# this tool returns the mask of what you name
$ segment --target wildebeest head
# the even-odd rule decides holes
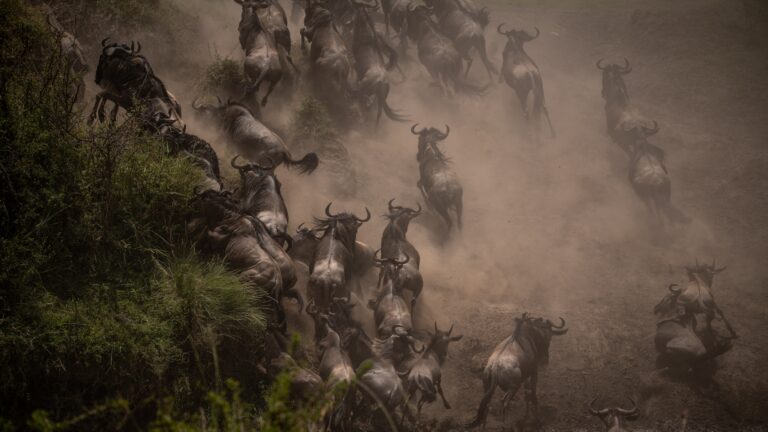
[[[407,207],[397,206],[392,203],[396,200],[393,198],[388,203],[388,213],[387,217],[392,221],[397,224],[400,229],[404,232],[406,232],[410,221],[421,214],[422,210],[420,203],[417,203],[419,209],[415,210]]]
[[[615,64],[602,65],[603,59],[598,60],[596,67],[602,71],[602,96],[606,99],[618,97],[625,99],[628,99],[628,93],[624,82],[622,76],[630,73],[632,69],[628,60],[625,58],[625,65],[623,66]]]
[[[728,267],[717,268],[714,257],[711,265],[705,264],[706,263],[700,264],[697,260],[694,266],[686,267],[687,274],[690,280],[694,280],[698,277],[711,288],[715,275],[725,270]]]
[[[411,131],[414,135],[418,135],[418,155],[424,154],[429,146],[436,148],[435,144],[446,139],[450,132],[450,128],[446,123],[446,131],[444,132],[432,127],[427,127],[416,130],[419,125],[418,122],[411,127]]]
[[[332,202],[329,202],[325,209],[326,218],[316,218],[316,230],[324,231],[322,238],[333,233],[334,237],[342,242],[350,251],[353,250],[356,239],[357,229],[364,223],[370,220],[371,214],[369,210],[365,208],[366,214],[366,218],[360,218],[351,213],[343,212],[335,214],[331,213]]]
[[[228,191],[216,191],[212,189],[208,189],[199,193],[195,190],[195,195],[191,201],[190,206],[196,214],[205,219],[207,226],[212,227],[217,225],[222,221],[238,213],[238,208],[236,203]]]
[[[95,75],[95,81],[98,85],[103,86],[105,69],[110,68],[113,72],[116,71],[122,75],[121,80],[126,81],[142,77],[148,77],[152,72],[146,58],[139,54],[141,50],[141,43],[132,42],[130,46],[124,44],[120,44],[116,42],[108,43],[109,38],[102,39],[102,52],[100,56]],[[106,77],[109,79],[115,79],[112,77]]]
[[[374,253],[374,264],[382,270],[379,276],[379,280],[378,284],[380,287],[383,281],[391,281],[393,289],[398,290],[401,288],[400,279],[400,271],[404,265],[410,261],[410,257],[405,253],[405,260],[399,260],[395,258],[376,258],[381,252],[381,248]]]
[[[650,127],[646,124],[634,123],[626,123],[621,126],[624,132],[629,138],[631,143],[630,148],[631,152],[635,154],[635,156],[645,153],[649,151],[648,137],[656,134],[659,130],[658,122],[654,121]],[[664,156],[663,151],[658,147],[654,146],[654,151],[660,154],[655,155],[658,159],[663,160]]]
[[[423,353],[426,347],[422,344],[421,349],[416,349],[418,340],[412,336],[409,329],[399,325],[394,325],[391,330],[391,334],[385,339],[375,338],[374,350],[378,356],[385,358],[402,358],[408,355],[411,351],[415,353]]]
[[[608,428],[610,432],[620,432],[625,431],[622,424],[624,419],[632,420],[636,419],[638,414],[636,402],[631,397],[627,397],[632,404],[632,408],[626,409],[617,407],[598,409],[594,405],[598,398],[592,400],[589,405],[589,412],[594,416],[598,416]]]
[[[521,318],[516,319],[517,325],[515,329],[515,338],[519,340],[522,338],[528,339],[536,348],[536,352],[542,356],[537,359],[541,365],[548,363],[550,341],[552,336],[557,336],[566,334],[568,330],[565,326],[565,320],[560,318],[561,323],[557,326],[549,320],[539,317],[531,317],[528,313],[524,313]]]
[[[275,165],[265,166],[256,163],[236,164],[237,159],[241,157],[238,153],[231,161],[231,166],[238,170],[241,180],[241,187],[245,190],[257,190],[266,186],[271,186],[275,188],[279,195],[281,184],[274,175]]]
[[[501,28],[506,24],[502,23],[497,28],[497,32],[502,35],[507,37],[507,44],[504,51],[513,50],[517,51],[522,50],[524,43],[529,42],[537,38],[540,34],[540,30],[536,27],[534,27],[536,34],[532,35],[526,31],[513,29],[505,31]]]
[[[430,339],[426,349],[434,352],[438,357],[441,362],[444,360],[447,355],[447,351],[449,343],[458,341],[462,339],[463,335],[451,336],[454,325],[452,324],[448,331],[443,331],[439,329],[436,322],[434,324],[435,333],[429,333]]]

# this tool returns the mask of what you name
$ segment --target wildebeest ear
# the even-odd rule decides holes
[[[463,337],[463,335],[458,335],[456,336],[450,337],[449,340],[453,342],[461,340]]]

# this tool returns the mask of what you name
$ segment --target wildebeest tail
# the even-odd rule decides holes
[[[417,387],[421,392],[424,399],[431,401],[435,399],[437,392],[433,382],[427,377],[422,375],[417,375],[414,380]]]
[[[386,82],[382,82],[379,87],[377,93],[378,102],[381,106],[386,116],[391,120],[401,122],[406,122],[410,120],[405,116],[400,114],[395,110],[391,108],[388,104],[387,99],[390,89],[390,85]]]
[[[310,174],[318,167],[319,163],[319,159],[316,153],[312,152],[307,154],[300,160],[294,160],[287,156],[284,161],[284,162],[288,168],[297,168],[301,174]]]

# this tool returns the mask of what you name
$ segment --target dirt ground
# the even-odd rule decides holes
[[[751,46],[742,2],[722,0],[488,0],[492,20],[485,33],[491,57],[499,67],[505,39],[494,30],[499,23],[542,33],[525,47],[542,71],[547,103],[558,137],[532,144],[514,92],[504,84],[493,84],[484,97],[445,99],[433,85],[412,51],[404,61],[406,83],[393,87],[389,103],[423,125],[451,125],[451,136],[442,144],[464,186],[465,229],[444,243],[437,241],[434,215],[426,214],[413,222],[408,236],[421,252],[425,289],[417,308],[417,328],[431,329],[435,320],[444,329],[452,323],[464,338],[451,346],[443,381],[451,411],[435,403],[425,413],[442,430],[456,430],[473,416],[482,394],[481,369],[495,345],[512,332],[515,318],[525,311],[551,318],[564,317],[570,332],[552,341],[549,366],[540,373],[539,393],[544,431],[604,430],[600,422],[587,413],[587,402],[599,396],[603,405],[625,404],[627,395],[641,400],[639,419],[630,425],[636,430],[678,431],[683,410],[689,410],[689,430],[729,431],[768,430],[768,146],[768,78],[768,39]],[[344,138],[356,177],[355,194],[341,198],[331,187],[333,174],[324,165],[310,178],[279,170],[292,228],[320,214],[328,201],[360,214],[367,205],[376,216],[361,228],[358,239],[378,247],[385,222],[381,216],[390,197],[407,206],[419,202],[416,139],[409,131],[411,123],[384,122],[379,129],[354,132]],[[701,387],[655,374],[653,307],[666,292],[667,284],[684,281],[684,265],[715,259],[729,268],[715,278],[714,293],[740,336],[732,350],[720,358],[715,386]],[[661,131],[650,140],[666,150],[675,205],[693,219],[692,223],[659,231],[628,184],[626,155],[606,136],[598,58],[619,64],[627,56],[634,70],[625,79],[633,104],[646,118],[658,121]],[[187,8],[200,16],[202,41],[224,56],[240,54],[236,28],[241,14],[233,1],[211,9],[211,2],[194,1]],[[152,63],[188,110],[194,96],[192,71],[170,70],[159,61]],[[270,124],[286,129],[291,108],[273,102],[264,113]],[[190,119],[190,131],[213,141],[225,163],[231,152],[215,135]],[[496,395],[488,421],[488,431],[502,430],[500,392]],[[488,79],[478,60],[469,78],[484,85]],[[513,404],[513,417],[519,420],[525,408],[521,392]],[[160,57],[160,48],[144,47],[149,60]],[[307,320],[295,319],[292,328],[308,330]],[[359,315],[372,320],[366,308]],[[279,101],[280,89],[270,100]]]

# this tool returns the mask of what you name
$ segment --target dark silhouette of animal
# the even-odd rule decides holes
[[[399,281],[402,285],[401,289],[412,293],[411,310],[415,310],[415,303],[423,288],[423,279],[419,270],[420,264],[420,255],[414,246],[407,240],[406,236],[410,221],[421,214],[421,205],[418,206],[418,210],[393,205],[394,199],[388,202],[388,214],[389,222],[383,231],[381,243],[381,256],[386,259],[404,260],[406,256],[409,257],[401,267],[399,271]],[[383,277],[384,269],[383,267],[380,272],[380,278]]]
[[[447,356],[448,346],[451,342],[459,341],[464,335],[452,336],[453,324],[447,332],[440,330],[435,322],[435,332],[429,335],[429,341],[426,346],[424,352],[409,363],[408,371],[401,375],[405,382],[405,388],[409,400],[415,397],[416,393],[421,393],[417,405],[417,423],[418,423],[423,405],[433,403],[439,395],[446,410],[451,408],[443,393],[441,368]]]
[[[387,100],[390,90],[390,83],[387,77],[388,72],[396,68],[398,57],[396,51],[377,33],[364,5],[359,5],[356,10],[352,39],[352,51],[355,61],[355,67],[358,80],[356,84],[357,90],[361,97],[374,100],[376,105],[376,124],[378,125],[382,112],[390,119],[396,121],[407,121],[407,119],[389,106]]]
[[[264,166],[278,166],[285,163],[288,168],[296,168],[301,173],[312,173],[317,167],[320,161],[315,153],[308,153],[300,160],[294,159],[282,138],[258,120],[246,106],[233,102],[215,105],[209,104],[199,104],[194,100],[192,107],[198,111],[211,116],[228,138],[246,158]]]
[[[449,230],[453,224],[450,214],[450,209],[454,209],[456,214],[456,223],[460,230],[462,226],[463,198],[463,189],[456,175],[450,165],[450,161],[437,146],[439,142],[445,140],[450,132],[450,128],[446,124],[446,131],[442,132],[432,127],[416,130],[417,123],[411,129],[412,134],[419,136],[417,158],[419,164],[420,178],[417,185],[429,207],[435,210],[445,221]]]
[[[141,44],[132,43],[130,47],[124,44],[113,43],[107,44],[108,39],[103,39],[102,44],[102,49],[95,75],[95,81],[104,91],[98,94],[88,121],[92,122],[97,117],[102,122],[105,118],[105,105],[108,100],[115,104],[111,114],[111,120],[115,121],[119,107],[131,112],[138,103],[145,110],[145,116],[151,117],[154,112],[168,113],[173,120],[176,127],[183,130],[184,124],[181,118],[181,108],[173,95],[168,91],[163,83],[154,73],[149,63],[145,57],[139,54],[141,50]]]
[[[503,413],[505,424],[507,408],[522,384],[525,386],[526,406],[526,418],[533,416],[534,420],[538,421],[538,401],[536,393],[539,366],[548,363],[550,341],[552,336],[564,335],[567,331],[565,327],[565,321],[561,318],[561,325],[555,325],[550,321],[542,318],[532,317],[525,313],[521,317],[516,319],[516,324],[513,334],[497,345],[487,362],[483,374],[484,394],[480,403],[476,417],[469,423],[468,427],[485,426],[490,402],[497,387],[501,388],[505,393],[503,400]]]
[[[307,0],[305,14],[304,27],[301,31],[301,45],[303,50],[305,46],[305,40],[311,43],[309,54],[310,68],[310,76],[317,87],[322,87],[326,93],[338,97],[340,93],[350,96],[354,93],[351,84],[354,80],[352,75],[354,71],[351,53],[333,21],[333,16],[323,3],[317,1]]]
[[[281,185],[274,172],[275,166],[263,166],[256,163],[236,164],[236,160],[241,156],[237,155],[231,160],[231,166],[239,171],[241,182],[239,193],[240,206],[243,212],[262,221],[272,237],[281,242],[286,241],[289,245],[293,240],[287,233],[289,217],[281,191]]]
[[[524,51],[524,44],[533,40],[540,35],[540,31],[536,27],[536,35],[533,36],[522,30],[516,30],[502,31],[503,23],[497,27],[498,33],[507,37],[507,42],[503,52],[503,61],[502,72],[499,78],[499,82],[506,82],[516,93],[527,122],[533,120],[535,127],[534,131],[538,132],[542,115],[546,118],[550,129],[551,136],[555,138],[555,131],[551,122],[544,98],[544,92],[540,69],[530,56]],[[528,96],[532,93],[531,109],[528,104]]]
[[[614,64],[602,65],[603,58],[596,63],[597,68],[602,71],[602,96],[605,100],[606,128],[609,136],[628,156],[632,157],[632,150],[633,138],[631,132],[632,128],[641,125],[644,121],[637,111],[630,105],[630,98],[623,77],[633,71],[629,61],[625,58],[625,66]]]
[[[323,233],[318,242],[310,266],[310,276],[308,284],[309,295],[321,312],[327,313],[333,297],[346,297],[349,292],[348,283],[351,279],[354,259],[356,237],[358,228],[372,216],[366,207],[366,219],[359,218],[353,214],[344,212],[336,214],[330,212],[332,202],[325,207],[326,218],[316,220],[316,229],[321,230]]]
[[[426,0],[427,5],[433,7],[442,32],[452,40],[458,52],[467,63],[465,77],[468,73],[473,63],[472,50],[477,52],[486,69],[490,81],[493,81],[493,74],[498,72],[496,66],[489,60],[486,50],[486,43],[483,32],[489,21],[489,15],[486,8],[478,9],[466,0]]]
[[[394,328],[400,328],[410,333],[413,327],[412,314],[403,295],[400,272],[404,264],[411,259],[406,255],[405,259],[401,261],[395,258],[381,259],[375,259],[382,272],[379,278],[379,283],[377,287],[378,292],[375,299],[369,301],[368,307],[374,311],[374,320],[378,338],[384,338],[389,337]]]
[[[626,409],[617,407],[609,408],[597,409],[594,405],[598,398],[594,398],[589,405],[589,410],[590,414],[599,418],[603,422],[606,427],[607,432],[629,432],[624,427],[624,419],[633,420],[638,416],[637,404],[632,398],[628,398],[632,404],[632,408]]]
[[[418,58],[445,96],[450,96],[457,92],[478,95],[483,93],[484,89],[465,82],[461,74],[462,70],[462,57],[454,45],[452,40],[441,32],[432,18],[432,9],[422,5],[410,3],[407,10],[407,36],[417,44]]]
[[[671,204],[671,182],[665,162],[665,152],[659,147],[648,143],[647,138],[657,133],[659,129],[655,121],[652,129],[646,126],[630,126],[625,124],[626,131],[632,139],[630,143],[631,157],[629,173],[629,180],[633,189],[660,225],[664,226],[664,218],[673,223],[687,223],[691,220]]]

